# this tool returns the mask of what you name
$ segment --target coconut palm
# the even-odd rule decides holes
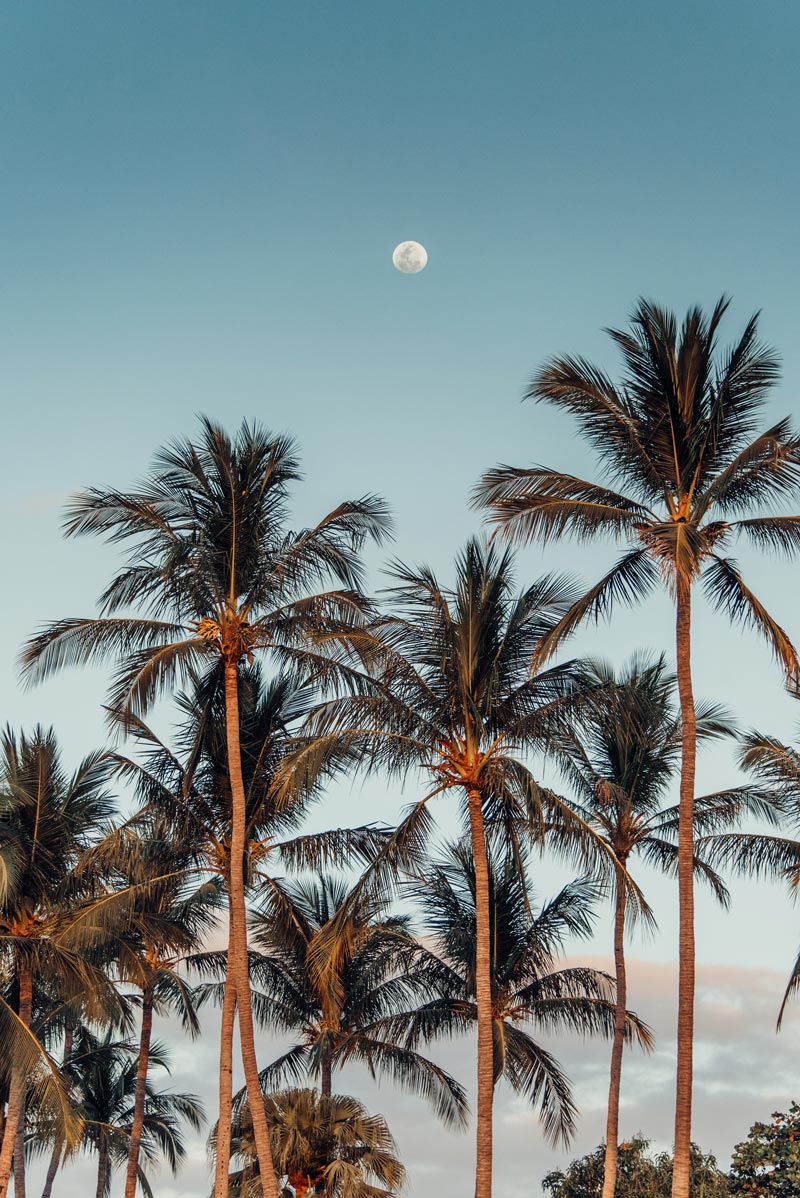
[[[688,1198],[691,1122],[694,985],[693,805],[695,780],[696,738],[691,666],[691,616],[694,584],[700,579],[707,598],[733,620],[755,627],[765,638],[788,678],[798,679],[800,663],[789,637],[747,586],[737,564],[725,551],[738,535],[758,547],[793,555],[800,545],[800,516],[774,514],[774,505],[793,500],[800,490],[800,442],[785,419],[758,433],[758,420],[779,371],[775,354],[759,342],[755,316],[735,346],[723,356],[717,350],[718,327],[729,303],[723,298],[707,318],[698,307],[690,310],[679,330],[675,315],[648,301],[639,301],[628,330],[610,332],[622,355],[624,372],[620,385],[583,358],[563,357],[550,361],[534,377],[527,395],[566,410],[577,419],[581,433],[597,449],[609,486],[544,467],[500,467],[485,474],[475,496],[500,531],[512,540],[545,542],[571,535],[582,541],[606,536],[625,545],[625,552],[609,572],[576,601],[540,647],[540,658],[553,651],[583,620],[603,617],[616,602],[634,603],[662,584],[675,602],[677,671],[683,735],[680,783],[679,884],[679,980],[674,1198]]]
[[[265,894],[265,910],[254,914],[252,922],[254,949],[252,975],[260,993],[260,1009],[265,1023],[297,1038],[289,1050],[260,1074],[265,1093],[310,1074],[319,1079],[322,1098],[331,1097],[334,1071],[354,1061],[365,1065],[373,1076],[385,1076],[432,1102],[439,1116],[451,1125],[464,1126],[468,1109],[462,1087],[435,1063],[399,1042],[402,1030],[413,1018],[416,1007],[432,994],[431,966],[436,963],[413,936],[408,916],[388,914],[386,899],[361,891],[352,899],[345,880],[320,875],[276,884]],[[331,956],[330,966],[320,957]]]
[[[627,871],[632,857],[671,875],[677,866],[678,809],[668,803],[668,793],[681,757],[682,727],[675,701],[675,676],[667,670],[663,656],[654,660],[638,654],[618,672],[605,662],[586,663],[587,682],[602,692],[602,702],[584,708],[581,720],[565,731],[551,747],[569,783],[573,807],[602,835],[621,867]],[[625,948],[627,894],[613,879],[616,1008],[611,1061],[603,1191],[603,1198],[613,1198],[616,1183],[619,1130],[619,1105],[627,1000]],[[695,799],[695,826],[706,831],[734,823],[743,813],[776,814],[765,789],[755,786],[740,786]],[[732,735],[734,730],[724,711],[715,705],[697,704],[696,711],[698,742]],[[723,882],[707,862],[696,854],[695,873],[710,884],[718,900],[727,907],[729,896]]]
[[[315,526],[294,533],[286,522],[289,490],[300,474],[293,442],[244,422],[233,440],[218,426],[204,418],[197,441],[182,440],[160,451],[145,481],[128,493],[93,488],[76,497],[68,510],[65,528],[68,535],[93,534],[129,546],[128,561],[101,596],[99,617],[61,619],[31,640],[22,654],[27,676],[40,679],[66,665],[111,659],[117,663],[110,703],[117,711],[142,716],[156,696],[187,675],[216,664],[224,677],[228,772],[232,798],[230,968],[236,989],[243,1064],[248,1088],[258,1095],[258,1073],[249,990],[244,869],[246,806],[239,739],[239,673],[241,664],[262,651],[281,663],[342,675],[342,630],[360,625],[365,604],[358,590],[362,578],[358,552],[367,537],[382,538],[388,529],[384,504],[371,497],[339,505]],[[269,1133],[260,1105],[255,1105],[254,1134],[264,1161],[269,1162]],[[335,589],[313,592],[333,581]],[[277,1192],[268,1180],[268,1194],[277,1198]]]
[[[524,1027],[529,1024],[539,1032],[576,1032],[582,1035],[611,1035],[615,1027],[614,981],[607,973],[583,966],[557,966],[567,940],[590,936],[600,887],[588,878],[575,879],[534,913],[526,877],[525,862],[495,849],[489,856],[489,885],[494,1086],[503,1079],[538,1111],[547,1139],[567,1145],[574,1132],[577,1111],[568,1079],[555,1058]],[[451,846],[412,889],[424,913],[426,934],[432,937],[438,956],[428,967],[431,982],[440,995],[414,1012],[404,1025],[397,1024],[390,1029],[407,1046],[473,1029],[477,1021],[476,986],[476,869],[468,841]],[[649,1049],[651,1032],[633,1013],[623,1010],[623,1036]]]
[[[391,573],[397,584],[388,591],[391,614],[372,628],[373,645],[380,648],[381,671],[373,687],[365,693],[332,700],[321,706],[310,726],[308,741],[286,765],[290,784],[305,769],[315,772],[326,758],[344,754],[402,777],[414,773],[425,787],[371,873],[371,883],[425,851],[433,829],[430,802],[439,795],[455,794],[469,829],[476,870],[476,994],[478,1037],[478,1073],[476,1198],[490,1198],[492,1171],[493,1049],[487,836],[499,836],[513,845],[544,830],[545,811],[552,806],[573,831],[592,835],[536,782],[524,755],[543,739],[570,692],[572,673],[567,666],[530,673],[533,651],[570,606],[571,593],[564,579],[546,578],[515,594],[511,556],[478,540],[471,540],[457,559],[455,588],[444,587],[427,567],[416,571],[396,563]],[[321,939],[314,955],[336,969],[336,953]],[[328,941],[338,938],[336,921],[329,925]]]
[[[382,1116],[368,1114],[362,1104],[352,1097],[337,1095],[324,1096],[311,1089],[292,1089],[266,1095],[263,1100],[269,1125],[276,1172],[291,1188],[283,1191],[287,1198],[293,1191],[296,1198],[313,1195],[323,1198],[394,1198],[403,1187],[406,1172],[397,1157],[396,1145]],[[230,1198],[261,1198],[263,1191],[253,1141],[249,1107],[244,1106],[234,1128],[234,1155],[243,1165],[230,1179]]]
[[[122,775],[134,784],[140,808],[119,833],[123,836],[157,822],[170,830],[164,836],[180,845],[189,862],[188,871],[216,880],[230,901],[231,794],[227,764],[224,684],[219,671],[213,669],[176,697],[182,719],[174,747],[170,747],[140,719],[133,720],[132,730],[138,754],[116,758]],[[321,794],[320,777],[276,803],[272,785],[275,772],[292,743],[292,735],[307,716],[314,696],[313,689],[286,673],[265,682],[259,664],[241,668],[239,678],[240,738],[245,805],[245,887],[250,894],[271,886],[274,868],[355,860],[366,865],[385,836],[377,827],[338,829],[310,834],[298,830],[308,808]],[[233,1041],[236,995],[225,954],[194,952],[189,963],[205,973],[221,965],[226,975],[221,995],[220,1103],[216,1186],[225,1186],[228,1167],[225,1128],[230,1126],[232,1105]]]
[[[85,1027],[77,1030],[71,1055],[65,1062],[65,1071],[71,1083],[83,1116],[83,1148],[98,1154],[96,1198],[108,1198],[114,1171],[127,1166],[137,1115],[140,1047],[132,1041],[115,1039],[113,1029],[98,1037]],[[140,1154],[149,1164],[163,1156],[174,1174],[186,1156],[183,1125],[198,1131],[204,1120],[202,1104],[194,1095],[155,1090],[150,1080],[146,1083],[144,1107],[139,1134]],[[162,1046],[154,1041],[149,1050],[149,1066],[168,1070],[168,1056]],[[152,1198],[152,1190],[137,1155],[137,1178],[145,1195]]]
[[[115,992],[88,950],[106,932],[101,914],[91,907],[90,897],[79,870],[81,858],[114,809],[108,788],[111,761],[102,753],[89,754],[71,776],[63,768],[54,732],[38,728],[28,735],[5,730],[0,747],[0,974],[17,992],[13,1006],[0,997],[0,1042],[8,1102],[0,1159],[0,1196],[6,1197],[19,1128],[24,1128],[26,1105],[46,1105],[56,1136],[69,1145],[80,1131],[80,1121],[71,1106],[55,1064],[33,1027],[34,1005],[38,996],[86,1010],[95,1018],[109,1016],[117,1007]],[[22,1156],[18,1150],[18,1176],[21,1172]]]

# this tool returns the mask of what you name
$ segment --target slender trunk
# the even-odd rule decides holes
[[[22,1110],[18,1123],[15,1139],[13,1159],[14,1194],[14,1198],[26,1198],[25,1138],[26,1106],[26,1099],[23,1098]]]
[[[695,968],[694,905],[693,883],[694,833],[693,825],[696,753],[696,723],[691,674],[691,593],[689,585],[679,581],[677,599],[676,640],[677,674],[682,724],[682,747],[679,814],[678,878],[679,890],[679,968],[675,1132],[672,1198],[689,1198],[692,1105]]]
[[[624,886],[617,882],[614,943],[616,990],[615,1024],[612,1048],[606,1134],[606,1142],[602,1198],[614,1198],[616,1188],[619,1130],[619,1107],[622,1065],[627,1009],[627,986],[624,941],[626,898]]]
[[[51,1198],[54,1181],[60,1166],[63,1146],[61,1142],[57,1141],[53,1148],[41,1198]],[[62,1065],[66,1065],[72,1055],[75,1029],[72,1022],[68,1021],[65,1028],[64,1043],[62,1058]]]
[[[100,1150],[98,1162],[98,1172],[96,1192],[96,1198],[105,1198],[106,1186],[106,1181],[108,1169],[108,1146],[104,1143]]]
[[[228,958],[236,990],[242,1059],[262,1188],[265,1198],[280,1198],[270,1146],[269,1132],[261,1089],[256,1056],[254,1027],[249,976],[244,871],[246,820],[246,803],[241,764],[237,668],[235,660],[225,659],[226,726],[228,761],[232,805],[230,871],[230,890],[232,919]]]
[[[229,1171],[232,1111],[233,1063],[233,1041],[237,1002],[235,985],[233,980],[229,955],[226,964],[225,986],[221,1020],[219,1074],[219,1115],[217,1127],[214,1198],[227,1198],[229,1187]],[[229,891],[229,944],[231,937],[232,918],[230,892]]]
[[[475,874],[476,950],[476,996],[478,1035],[476,1167],[475,1198],[491,1198],[492,1184],[494,1061],[493,1038],[493,1008],[491,980],[489,871],[480,790],[470,790],[468,797],[468,805]]]
[[[141,1140],[144,1123],[146,1092],[153,1019],[153,992],[151,986],[146,986],[143,991],[142,1000],[142,1016],[138,1065],[134,1102],[134,1113],[129,1146],[124,1194],[126,1198],[135,1198],[137,1183]]]
[[[323,1053],[321,1071],[321,1093],[322,1097],[330,1097],[332,1093],[332,1056],[330,1051],[326,1049]]]
[[[7,1198],[18,1128],[22,1121],[24,1125],[25,1085],[25,1073],[23,1068],[15,1066],[12,1070],[3,1143],[0,1152],[0,1198]],[[19,1018],[26,1027],[30,1027],[32,1007],[32,976],[30,966],[24,961],[19,967]]]

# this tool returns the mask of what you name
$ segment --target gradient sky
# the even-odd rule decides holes
[[[477,524],[466,497],[479,472],[498,461],[543,462],[581,472],[593,467],[563,416],[518,402],[527,376],[551,352],[575,350],[614,365],[603,326],[622,323],[640,293],[677,308],[733,295],[725,336],[731,340],[754,309],[762,309],[762,332],[785,359],[773,412],[796,410],[798,396],[796,66],[800,13],[792,0],[713,0],[657,6],[614,0],[552,4],[350,0],[345,4],[38,2],[0,9],[0,382],[5,450],[0,489],[5,572],[0,640],[3,719],[56,723],[72,760],[102,737],[103,676],[71,674],[29,694],[20,691],[14,661],[21,641],[46,618],[87,613],[114,564],[114,552],[90,542],[62,543],[58,515],[67,494],[85,484],[133,482],[158,444],[191,430],[198,411],[234,425],[245,415],[299,437],[308,479],[297,494],[297,521],[310,520],[343,497],[380,490],[396,509],[398,554],[447,572],[454,552]],[[737,886],[731,916],[701,903],[700,960],[743,1002],[773,1008],[795,949],[797,917],[776,887]],[[797,715],[761,645],[710,614],[699,613],[695,655],[698,693],[727,702],[742,723],[790,737]],[[671,647],[669,605],[656,601],[575,641],[618,660],[643,643]],[[797,638],[796,568],[740,554],[761,594]],[[753,1117],[769,1112],[761,1080],[750,1070],[730,1082],[747,1094],[738,1113],[704,1124],[704,1144],[724,1154]],[[338,788],[321,818],[325,824],[394,815],[400,799],[371,784]],[[408,1152],[413,1180],[433,1176],[436,1152],[410,1128],[427,1114],[385,1090],[380,1098]],[[673,891],[653,882],[662,934],[634,950],[665,980],[675,953]],[[614,549],[522,554],[520,578],[547,567],[595,577]],[[525,1132],[498,1162],[505,1193],[519,1173],[536,1180],[554,1158]],[[431,264],[420,276],[402,276],[391,268],[391,249],[407,237],[426,244]],[[731,754],[716,752],[701,769],[700,786],[714,789],[735,777]],[[644,1129],[662,1142],[669,1138],[669,1076]],[[772,1048],[796,1061],[800,1048],[790,1028]],[[588,1149],[600,1136],[589,1117],[575,1148]],[[788,1103],[792,1091],[772,1088],[769,1101]],[[459,1145],[451,1167],[457,1175],[467,1151]],[[662,1047],[668,1062],[671,1022],[665,1021]],[[562,875],[544,866],[543,889]],[[605,926],[593,949],[605,951]]]

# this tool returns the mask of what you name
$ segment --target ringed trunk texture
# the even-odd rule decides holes
[[[26,1109],[26,1100],[23,1099],[22,1111],[18,1124],[15,1140],[13,1162],[14,1198],[26,1198],[25,1133]]]
[[[619,1109],[622,1067],[627,1008],[627,986],[624,941],[626,898],[624,889],[618,882],[616,895],[614,945],[616,988],[615,1022],[611,1059],[610,1076],[602,1198],[614,1198],[617,1176],[619,1129]]]
[[[468,803],[471,837],[475,868],[476,950],[476,994],[478,1037],[476,1163],[475,1198],[491,1198],[492,1182],[494,1062],[493,1037],[493,1005],[491,984],[489,871],[480,790],[470,790],[468,797]]]
[[[330,1052],[325,1052],[322,1062],[321,1079],[321,1095],[324,1097],[330,1097],[332,1093],[332,1061]]]
[[[232,812],[230,866],[231,930],[228,959],[236,991],[242,1059],[262,1188],[264,1198],[280,1198],[270,1146],[269,1131],[260,1084],[255,1047],[255,1038],[249,977],[245,894],[243,877],[246,827],[246,803],[241,764],[237,665],[234,659],[225,659],[226,728],[229,776],[231,790]]]
[[[139,1057],[134,1102],[134,1115],[129,1146],[124,1194],[126,1198],[135,1198],[137,1183],[141,1140],[145,1114],[146,1089],[153,1018],[153,990],[148,986],[143,992]]]
[[[7,1198],[18,1129],[22,1121],[24,1128],[25,1076],[22,1068],[16,1067],[12,1071],[3,1141],[0,1151],[0,1198]],[[32,1007],[32,976],[30,966],[24,963],[19,966],[19,1018],[26,1027],[30,1027]]]
[[[672,1198],[689,1198],[693,1068],[693,1041],[695,970],[694,902],[693,886],[694,832],[693,824],[696,757],[696,719],[691,678],[691,593],[689,585],[679,581],[677,599],[676,634],[677,675],[682,721],[682,745],[679,818],[678,874],[679,894],[679,965],[675,1135]]]
[[[225,987],[221,1019],[219,1073],[219,1115],[217,1129],[214,1198],[227,1198],[230,1154],[233,1081],[233,1042],[237,1003],[235,985],[232,977],[229,954],[226,966]],[[231,937],[232,917],[230,893],[229,889],[228,903],[229,907],[229,944]]]
[[[96,1190],[96,1198],[104,1198],[106,1189],[106,1181],[108,1169],[108,1147],[104,1144],[99,1153],[97,1185]]]

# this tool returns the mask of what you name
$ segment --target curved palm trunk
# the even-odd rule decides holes
[[[231,1132],[233,1080],[233,1039],[236,1014],[236,991],[228,959],[226,966],[225,987],[221,1019],[219,1073],[219,1115],[217,1129],[214,1198],[227,1198],[229,1187],[229,1171]],[[228,902],[229,908],[229,943],[232,924],[232,908],[229,890]]]
[[[626,900],[624,888],[618,884],[616,897],[614,945],[616,993],[615,1022],[611,1061],[602,1198],[614,1198],[616,1188],[619,1134],[619,1108],[622,1066],[627,1007],[627,987],[624,939]]]
[[[25,1138],[26,1103],[23,1098],[22,1112],[18,1124],[15,1140],[13,1160],[14,1198],[26,1198]]]
[[[691,593],[689,583],[678,580],[676,635],[677,675],[682,723],[682,748],[680,790],[678,866],[679,901],[679,965],[675,1136],[672,1198],[689,1198],[692,1103],[695,966],[694,907],[693,882],[694,833],[693,825],[696,752],[696,723],[691,674]]]
[[[470,790],[468,797],[468,803],[471,837],[475,868],[476,950],[476,996],[478,1035],[476,1166],[475,1198],[491,1198],[492,1182],[494,1064],[493,1035],[493,1013],[491,981],[489,871],[480,791]]]
[[[25,1077],[23,1068],[15,1067],[12,1072],[2,1149],[0,1149],[0,1198],[7,1198],[18,1128],[24,1117],[25,1095]],[[30,966],[22,963],[19,972],[19,1018],[26,1027],[30,1027],[32,1007],[32,976]]]
[[[96,1198],[105,1198],[106,1190],[106,1182],[108,1171],[108,1165],[109,1161],[107,1145],[104,1143],[100,1150],[98,1164],[98,1172],[96,1192]]]
[[[53,1148],[41,1198],[51,1198],[54,1181],[61,1163],[62,1144],[58,1141]],[[74,1039],[74,1026],[71,1021],[66,1024],[62,1060],[62,1064],[65,1066],[72,1054]]]
[[[235,985],[243,1066],[264,1198],[279,1198],[269,1139],[269,1130],[260,1085],[255,1047],[255,1038],[249,977],[245,895],[243,876],[246,822],[246,805],[241,763],[237,666],[235,660],[225,659],[226,729],[229,773],[232,803],[231,848],[230,866],[231,932],[228,955],[230,971]]]
[[[139,1158],[142,1133],[144,1123],[146,1091],[153,1017],[153,994],[151,986],[146,986],[143,992],[139,1055],[134,1103],[134,1115],[129,1146],[124,1194],[126,1198],[135,1198],[138,1176]]]

